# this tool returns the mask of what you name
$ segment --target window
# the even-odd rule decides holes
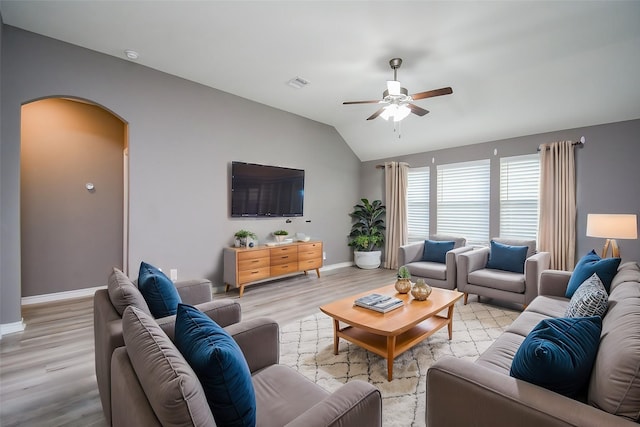
[[[500,159],[500,236],[533,239],[537,239],[538,221],[539,177],[539,158],[538,154],[509,157]]]
[[[483,160],[442,165],[437,166],[437,233],[442,234],[451,234],[463,236],[469,245],[489,245],[490,190],[490,160]]]
[[[410,168],[408,172],[407,203],[407,217],[408,239],[409,242],[421,241],[427,239],[429,235],[429,183],[430,179],[429,174],[429,167],[424,167],[420,168]]]

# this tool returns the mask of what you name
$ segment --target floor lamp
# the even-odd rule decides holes
[[[606,238],[602,253],[602,258],[606,257],[610,246],[611,247],[612,257],[620,257],[619,249],[615,239],[637,239],[637,215],[633,214],[588,214],[587,219],[587,224],[586,235],[592,237]]]

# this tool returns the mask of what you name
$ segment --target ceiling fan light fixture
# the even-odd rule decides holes
[[[402,120],[408,116],[411,112],[411,110],[405,105],[399,105],[401,106],[397,106],[396,111],[393,117],[395,122],[398,122]]]
[[[396,96],[401,94],[401,84],[398,80],[394,80],[392,81],[387,81],[387,86],[388,94],[392,96]]]

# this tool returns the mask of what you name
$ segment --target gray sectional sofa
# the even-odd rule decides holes
[[[587,395],[573,399],[510,376],[510,370],[514,356],[527,335],[543,319],[564,317],[569,301],[565,294],[571,273],[562,271],[546,270],[540,275],[539,294],[514,322],[475,362],[449,357],[438,360],[427,372],[426,407],[427,427],[456,426],[538,427],[573,426],[595,427],[610,426],[637,426],[640,413],[640,268],[636,262],[628,262],[621,265],[611,284],[607,311],[603,319],[599,347],[589,381]]]

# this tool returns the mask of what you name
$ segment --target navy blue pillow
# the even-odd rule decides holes
[[[589,253],[580,259],[570,277],[565,295],[567,298],[571,298],[576,290],[580,287],[581,284],[595,273],[597,274],[608,293],[610,292],[611,283],[613,278],[617,272],[618,267],[622,258],[602,258],[596,254],[592,249]]]
[[[490,253],[486,268],[495,269],[520,273],[524,273],[524,266],[526,258],[527,258],[528,246],[514,246],[504,244],[491,240]]]
[[[235,341],[224,329],[203,313],[191,306],[179,303],[177,311],[175,327],[175,341],[176,345],[198,377],[203,387],[209,405],[217,425],[238,427],[245,426],[255,427],[256,421],[256,399],[249,368],[241,350]]]
[[[422,261],[427,261],[431,262],[444,263],[446,262],[446,253],[454,248],[455,244],[455,241],[441,241],[425,240],[423,252]]]
[[[153,317],[160,318],[176,314],[177,305],[182,302],[175,286],[169,278],[157,268],[149,264],[142,262],[139,270],[138,287],[146,302]]]
[[[513,359],[510,372],[511,376],[540,386],[569,397],[574,397],[580,393],[588,383],[599,345],[602,322],[599,316],[591,317],[544,319],[532,330],[519,347]]]

